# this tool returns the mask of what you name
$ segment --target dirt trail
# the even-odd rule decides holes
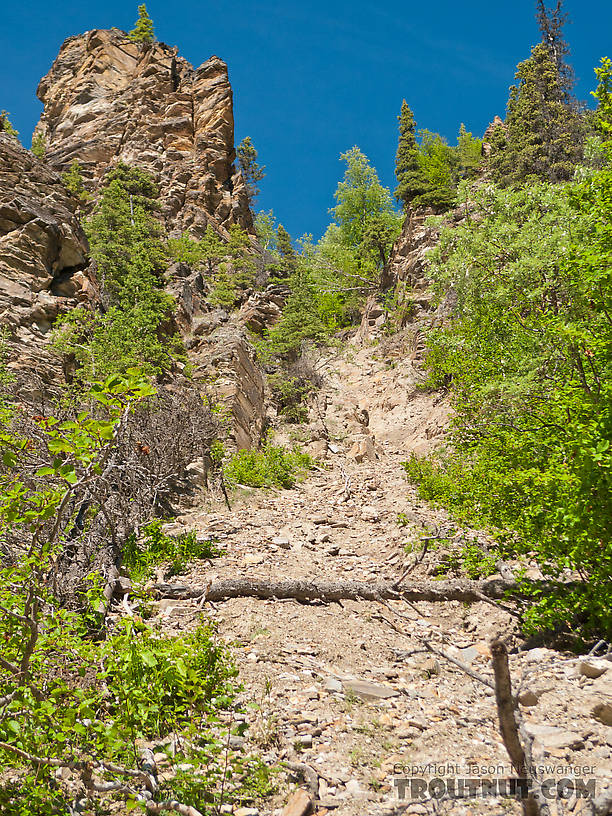
[[[494,633],[511,633],[514,619],[488,604],[389,604],[393,611],[378,605],[351,601],[329,605],[233,598],[205,611],[232,644],[247,695],[261,706],[250,714],[247,741],[271,763],[287,760],[308,764],[319,775],[319,812],[348,816],[432,812],[433,803],[401,807],[392,777],[470,777],[468,765],[508,768],[508,759],[497,731],[492,693],[450,664],[423,653],[410,656],[425,637],[470,665],[475,671],[490,676],[487,642]],[[401,463],[413,449],[422,452],[441,436],[448,408],[414,389],[419,377],[408,357],[382,353],[380,347],[354,348],[328,365],[326,382],[307,433],[323,456],[322,467],[293,489],[281,491],[244,491],[231,512],[221,507],[193,509],[174,524],[216,537],[227,553],[210,564],[198,565],[175,581],[200,586],[217,577],[353,579],[363,581],[396,577],[415,556],[406,552],[406,545],[432,535],[458,541],[462,535],[446,516],[421,502],[405,479]],[[612,739],[590,715],[580,695],[594,692],[577,673],[575,662],[544,648],[511,657],[516,674],[530,667],[538,705],[524,709],[527,723],[554,724],[552,732],[540,736],[551,758],[594,765],[602,778],[612,775]],[[182,630],[198,617],[197,602],[161,601],[159,615],[166,630]],[[494,798],[479,801],[454,803],[453,813],[520,813],[519,805]],[[413,573],[416,578],[430,576],[442,550],[432,550]],[[254,812],[278,815],[288,792],[286,787],[271,806]],[[395,632],[381,617],[393,620],[406,634]],[[410,773],[413,765],[430,766],[423,772]]]

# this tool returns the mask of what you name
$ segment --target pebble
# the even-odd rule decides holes
[[[578,668],[580,673],[580,674],[590,679],[596,679],[606,673],[612,664],[602,659],[591,658],[580,661]]]
[[[354,797],[358,797],[363,796],[365,792],[363,790],[359,781],[355,779],[350,779],[346,784],[346,792],[349,796]]]

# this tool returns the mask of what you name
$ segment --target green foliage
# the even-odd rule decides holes
[[[262,488],[278,487],[283,488],[290,488],[294,486],[298,477],[308,471],[312,466],[312,461],[310,457],[296,449],[290,450],[267,442],[261,450],[248,450],[242,449],[233,455],[225,467],[225,475],[230,483]]]
[[[277,251],[280,257],[280,262],[275,276],[285,278],[295,274],[297,270],[297,255],[292,243],[290,235],[285,229],[282,224],[278,224],[275,243]]]
[[[250,206],[252,206],[260,191],[258,184],[265,176],[265,166],[261,166],[257,161],[258,153],[250,137],[246,136],[236,148],[236,153],[239,167],[246,185],[247,194]]]
[[[339,157],[347,164],[343,180],[339,183],[334,196],[338,204],[331,210],[339,230],[344,245],[358,252],[362,246],[367,228],[373,218],[380,218],[384,223],[397,227],[398,217],[394,209],[390,192],[380,184],[376,171],[370,164],[367,158],[356,146]]]
[[[168,562],[168,573],[172,575],[181,574],[189,561],[217,557],[223,553],[211,540],[198,540],[195,530],[175,535],[168,535],[163,532],[161,520],[155,519],[143,527],[139,539],[133,534],[123,547],[123,564],[128,570],[133,581],[142,582],[152,576],[154,567]]]
[[[399,137],[395,163],[395,173],[398,184],[395,191],[396,200],[404,202],[405,207],[424,192],[424,182],[419,159],[419,152],[416,137],[416,123],[412,111],[404,98],[402,103],[400,115],[398,119],[399,125]]]
[[[612,140],[612,61],[607,57],[601,59],[600,65],[594,69],[598,83],[596,90],[591,94],[597,99],[598,103],[596,123],[598,129],[604,136],[608,140]]]
[[[323,343],[329,335],[328,327],[326,324],[313,275],[305,265],[301,265],[298,270],[288,281],[292,291],[284,308],[280,319],[266,334],[265,343],[259,345],[264,357],[277,355],[292,360],[296,359],[306,342]]]
[[[62,181],[67,190],[83,203],[89,202],[93,198],[86,189],[83,182],[82,169],[78,161],[74,160],[71,165],[69,170],[62,174]],[[34,150],[34,141],[33,143],[33,152]]]
[[[18,137],[19,132],[15,129],[10,121],[8,112],[3,109],[0,113],[0,131],[5,133],[16,138]]]
[[[437,212],[443,212],[455,206],[458,180],[475,177],[480,169],[482,142],[467,132],[463,123],[460,128],[457,147],[451,147],[441,135],[425,130],[419,131],[417,140],[416,125],[413,113],[404,99],[399,118],[399,137],[395,168],[395,172],[398,183],[395,192],[396,199],[401,200],[405,207],[420,208],[431,208]]]
[[[464,179],[470,179],[475,177],[479,172],[482,162],[482,140],[473,136],[472,133],[467,131],[464,124],[462,123],[459,131],[456,150],[460,177]]]
[[[273,251],[276,247],[276,219],[271,209],[269,212],[261,211],[256,214],[253,220],[258,242],[264,251]]]
[[[516,75],[517,85],[511,87],[505,125],[498,127],[494,136],[489,164],[494,178],[498,183],[505,185],[516,185],[539,179],[555,183],[571,179],[582,157],[582,149],[585,133],[584,121],[572,103],[568,102],[558,69],[548,47],[542,43],[532,49],[530,58],[519,64]]]
[[[171,368],[174,360],[180,353],[180,341],[176,335],[169,335],[162,327],[168,324],[173,308],[173,301],[162,289],[161,274],[166,264],[166,254],[162,241],[162,226],[153,214],[158,208],[156,185],[146,173],[121,163],[107,175],[105,187],[94,213],[85,224],[92,257],[96,264],[107,306],[104,312],[90,312],[84,309],[74,310],[59,320],[55,332],[56,348],[67,354],[72,354],[80,366],[79,376],[87,381],[138,366],[147,372],[156,374]],[[72,165],[71,172],[76,192],[78,188],[78,167]]]
[[[208,300],[213,304],[230,310],[238,303],[245,289],[253,285],[255,274],[255,267],[249,235],[237,225],[231,225],[229,232],[229,238],[226,242],[220,238],[210,224],[201,240],[192,239],[186,231],[180,238],[167,240],[167,250],[170,257],[177,261],[185,263],[194,269],[205,269],[208,273],[212,283]]]
[[[535,558],[545,575],[558,583],[558,592],[536,598],[526,614],[527,629],[563,624],[584,635],[612,635],[612,549],[611,456],[612,424],[611,358],[612,352],[612,171],[602,171],[568,189],[542,184],[515,191],[486,188],[472,194],[479,208],[468,223],[444,233],[430,269],[441,292],[452,287],[457,299],[455,320],[430,335],[430,385],[451,384],[456,415],[453,432],[454,453],[428,462],[411,461],[407,469],[426,497],[447,505],[461,518],[496,529],[508,552]],[[562,583],[569,578],[578,582],[574,587]]]
[[[315,389],[314,384],[309,380],[302,377],[294,376],[281,371],[269,376],[268,381],[274,401],[281,416],[289,423],[298,423],[305,422],[308,417],[307,400]]]
[[[133,29],[128,36],[131,41],[144,45],[153,43],[154,39],[154,31],[153,22],[148,13],[145,4],[138,5],[138,18]]]
[[[32,140],[31,151],[38,159],[43,159],[46,151],[46,145],[45,140],[42,134],[39,133],[34,136]]]
[[[136,617],[124,619],[103,639],[90,637],[91,615],[63,608],[54,594],[54,571],[72,518],[67,497],[82,484],[94,497],[96,480],[107,466],[117,427],[137,403],[154,393],[148,381],[136,370],[128,375],[93,384],[88,395],[96,409],[63,423],[51,417],[40,418],[39,471],[21,479],[20,461],[36,442],[16,434],[6,416],[0,431],[0,540],[19,542],[16,560],[0,567],[0,640],[3,644],[0,672],[0,810],[25,816],[62,814],[71,796],[56,768],[70,767],[89,811],[95,807],[93,787],[85,784],[92,772],[97,780],[116,785],[116,792],[130,808],[141,797],[145,783],[140,773],[139,739],[152,742],[168,755],[158,789],[149,793],[153,804],[179,797],[207,814],[218,811],[229,780],[240,798],[241,778],[249,790],[267,791],[266,775],[256,763],[242,762],[228,747],[228,726],[221,724],[218,713],[235,708],[235,671],[227,651],[210,626],[204,624],[182,637],[166,637]],[[148,527],[146,545],[135,559],[137,567],[161,558],[205,553],[191,534],[175,542],[162,535],[158,523]],[[104,579],[93,573],[83,597],[96,609]]]

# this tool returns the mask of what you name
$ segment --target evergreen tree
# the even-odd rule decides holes
[[[465,125],[461,122],[458,138],[457,153],[459,173],[462,178],[472,178],[478,174],[482,161],[482,140],[474,137],[471,132],[466,131]]]
[[[159,208],[157,187],[149,175],[137,169],[120,164],[106,175],[106,183],[94,214],[84,225],[102,287],[104,311],[92,313],[84,309],[75,309],[57,323],[56,342],[61,351],[74,354],[82,367],[80,376],[88,381],[116,373],[123,373],[132,366],[138,366],[150,374],[170,369],[178,346],[178,339],[167,334],[174,303],[171,297],[163,291],[161,275],[166,265],[166,254],[162,241],[162,226],[153,214]]]
[[[584,124],[578,112],[565,102],[561,78],[548,46],[541,43],[532,49],[530,58],[519,64],[516,76],[518,83],[510,89],[505,126],[498,126],[493,138],[490,165],[494,179],[502,185],[521,184],[527,180],[539,179],[555,183],[569,180],[582,157],[582,146],[584,138]]]
[[[398,183],[395,192],[395,197],[403,202],[405,209],[430,207],[437,211],[443,211],[453,207],[455,199],[457,154],[440,135],[424,130],[419,132],[421,143],[417,143],[415,118],[412,112],[404,99],[399,118],[399,136],[395,172]]]
[[[395,173],[398,184],[395,190],[395,198],[403,203],[405,208],[409,207],[415,199],[422,195],[426,191],[427,185],[421,167],[419,155],[419,149],[416,139],[416,125],[413,113],[405,100],[403,100],[399,118],[399,138],[395,166]]]
[[[148,13],[145,4],[138,5],[139,16],[134,28],[129,34],[129,39],[142,45],[154,43],[154,31],[153,22]]]
[[[252,142],[251,137],[246,136],[238,146],[236,150],[237,158],[240,169],[245,182],[249,203],[249,207],[253,205],[255,199],[260,192],[258,184],[265,176],[265,166],[261,166],[257,161],[258,153]]]
[[[280,223],[277,230],[276,246],[280,257],[280,261],[278,273],[278,277],[287,277],[295,274],[297,267],[297,254],[292,244],[290,235]]]
[[[557,69],[559,80],[559,89],[565,102],[571,102],[573,89],[575,82],[574,71],[567,61],[570,51],[569,46],[563,36],[563,28],[569,16],[562,11],[563,0],[558,0],[555,9],[547,9],[544,0],[537,0],[536,16],[542,37],[542,43],[546,46]]]

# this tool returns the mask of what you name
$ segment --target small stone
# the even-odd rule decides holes
[[[336,556],[340,553],[340,549],[338,545],[332,545],[325,549],[325,551],[326,555],[331,556]]]
[[[385,699],[399,696],[399,692],[390,687],[377,684],[363,680],[353,680],[350,679],[341,681],[345,691],[349,691],[364,700],[374,700]]]
[[[260,811],[256,808],[242,807],[234,811],[234,816],[259,816]]]
[[[326,691],[334,693],[343,691],[343,685],[341,681],[336,678],[330,677],[324,681],[323,687]]]
[[[364,792],[358,780],[352,779],[346,783],[346,793],[351,797],[355,797],[355,798],[363,796]]]
[[[283,549],[290,549],[290,542],[286,537],[278,537],[272,538],[271,543]]]
[[[600,722],[607,726],[612,726],[612,704],[605,702],[598,702],[591,708],[591,716]]]
[[[537,705],[539,698],[534,691],[528,689],[521,693],[518,698],[520,704],[526,707],[529,707]]]
[[[298,789],[294,793],[285,806],[282,811],[281,816],[306,816],[311,813],[312,807],[312,800],[309,794],[304,789]]]
[[[260,564],[264,562],[265,558],[264,554],[258,553],[248,553],[244,558],[244,562],[245,566],[255,566]]]
[[[312,735],[308,734],[299,734],[296,741],[302,748],[307,749],[312,748],[313,743],[313,739]]]
[[[584,740],[581,734],[563,729],[555,726],[540,725],[529,723],[526,726],[527,730],[541,745],[546,750],[553,750],[567,748],[580,749],[584,747]]]
[[[606,673],[612,664],[605,660],[593,658],[589,658],[580,661],[578,668],[580,674],[590,679],[596,679]]]
[[[361,511],[361,518],[366,521],[378,521],[380,517],[379,511],[374,507],[365,505]]]

